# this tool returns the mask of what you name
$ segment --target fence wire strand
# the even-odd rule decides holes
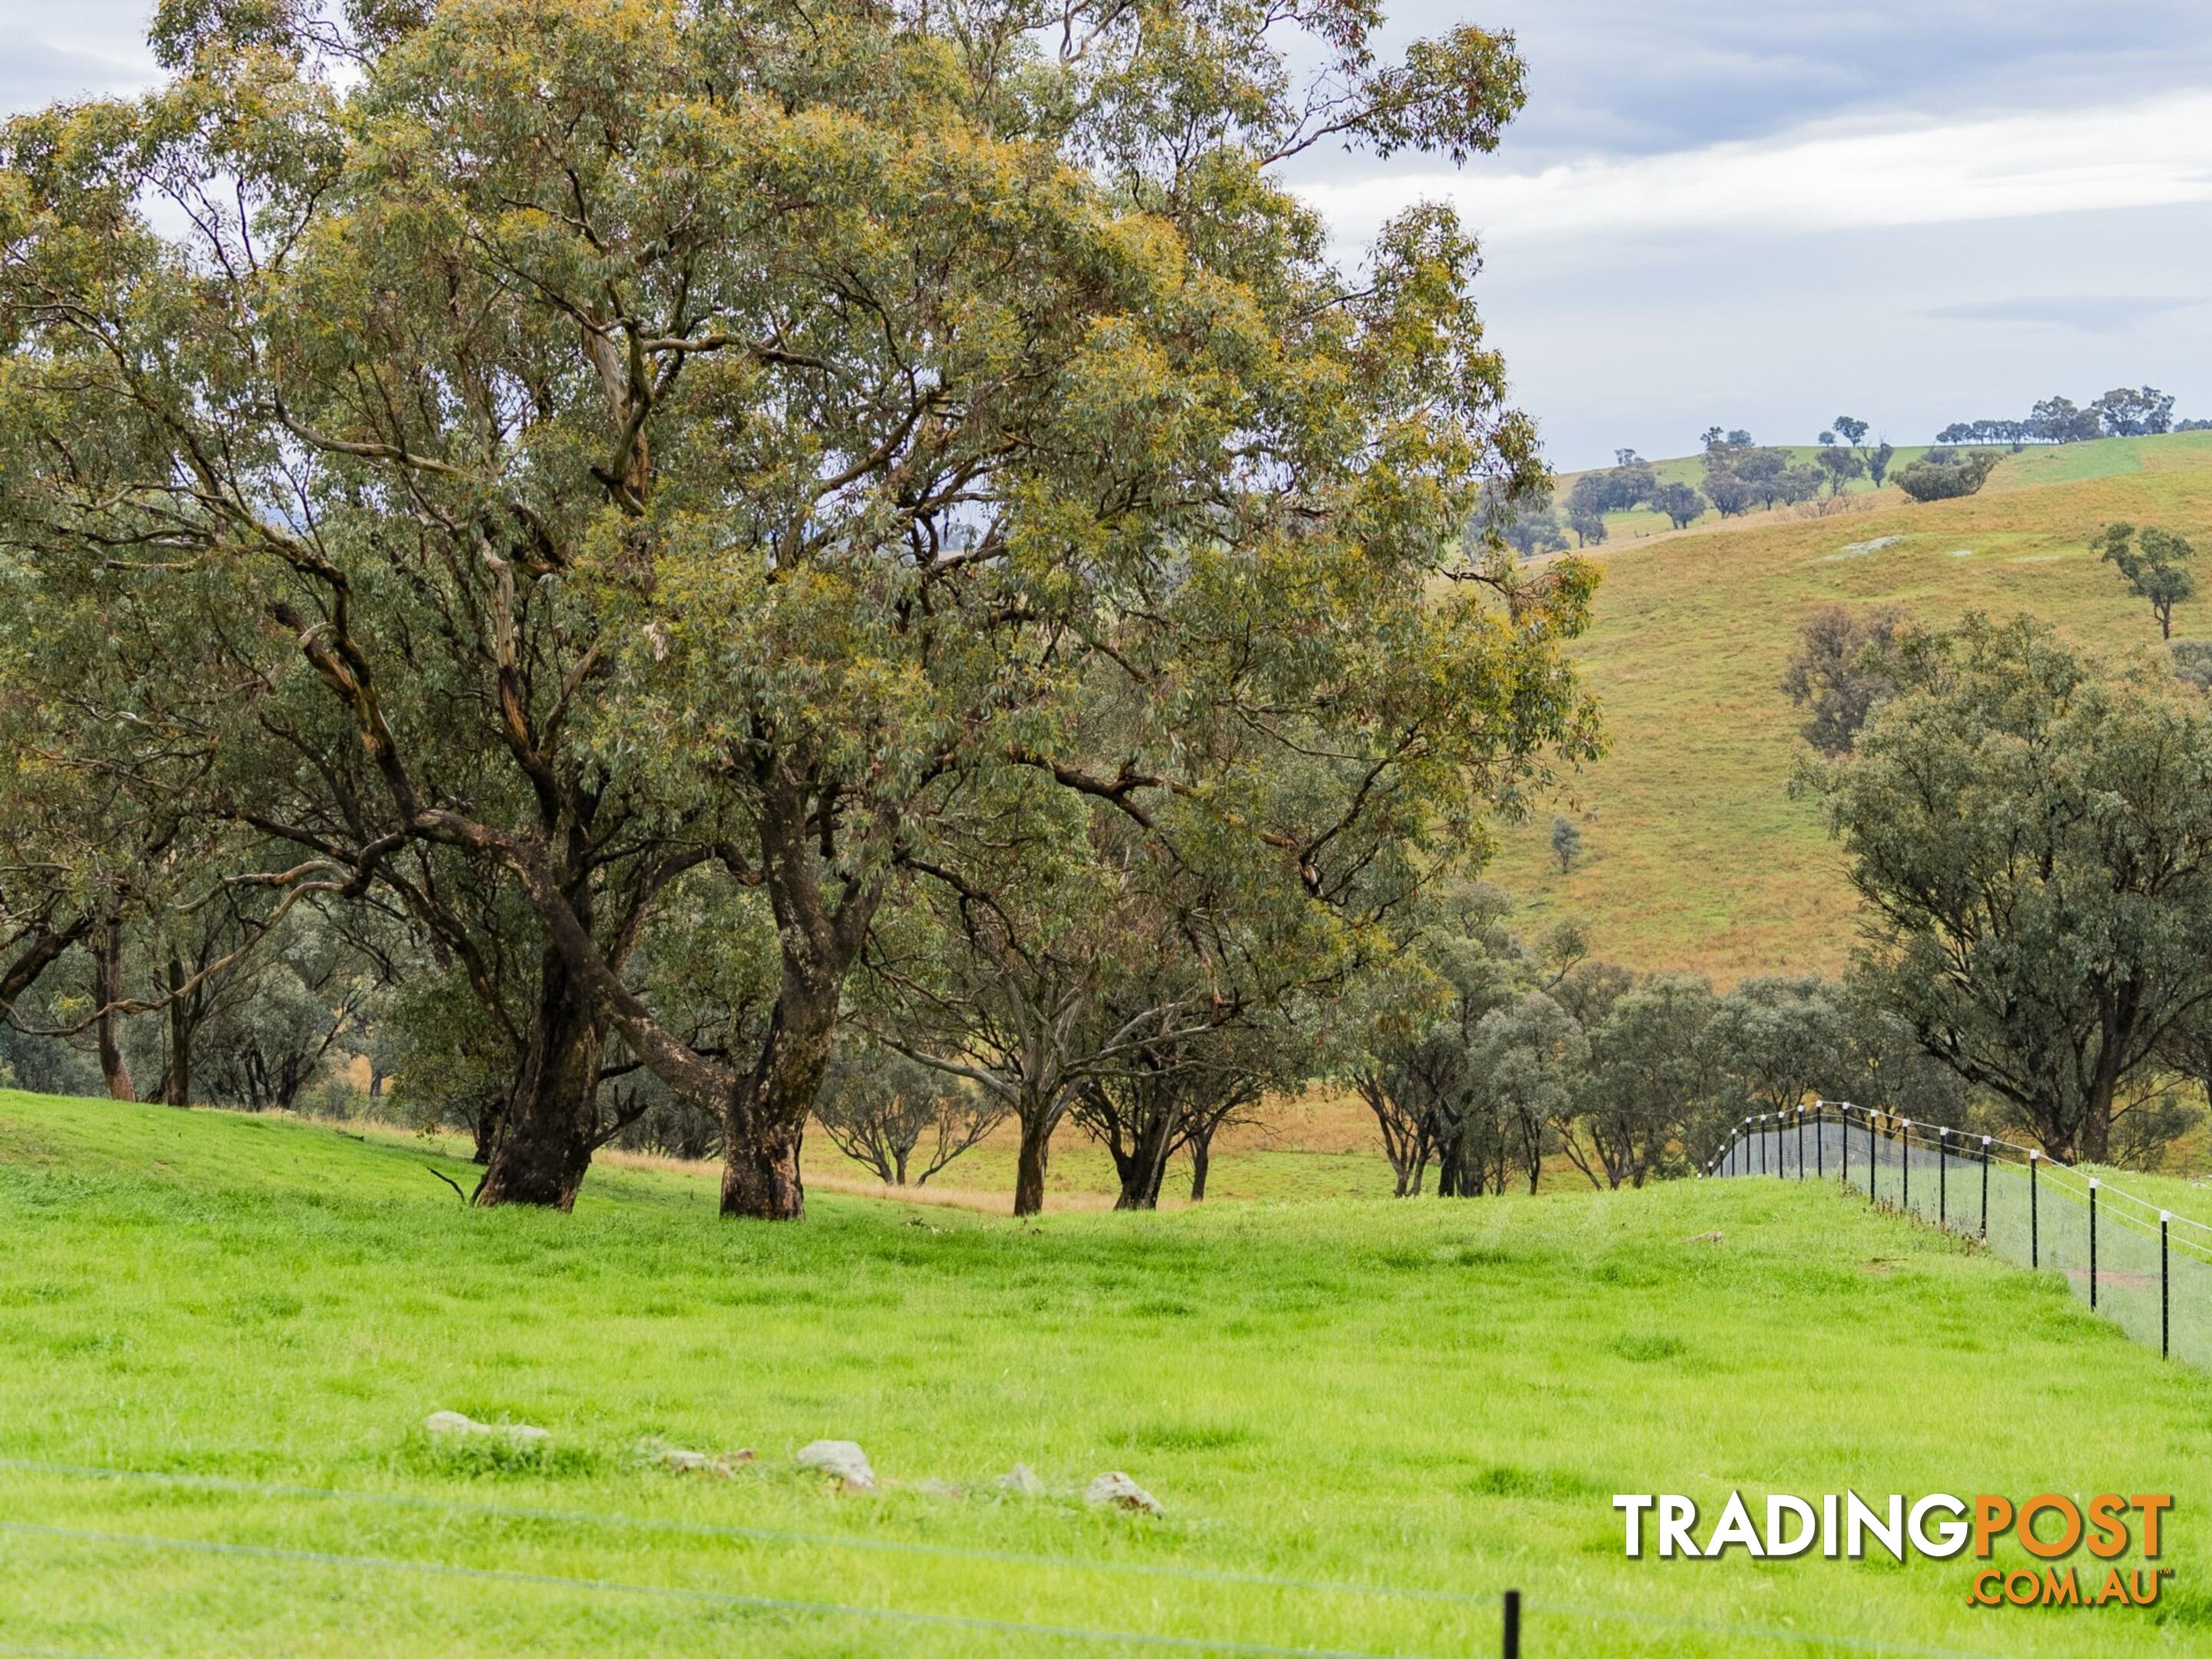
[[[387,1571],[542,1589],[622,1595],[803,1617],[866,1620],[1083,1644],[1198,1653],[1253,1656],[1257,1659],[1427,1659],[1418,1653],[1343,1649],[1115,1630],[744,1593],[468,1565],[439,1561],[0,1521],[0,1534],[361,1571]],[[1986,1652],[1863,1637],[1817,1632],[1537,1599],[1523,1601],[1524,1608],[1564,1619],[1630,1623],[1657,1629],[1693,1632],[1737,1640],[1896,1656],[1903,1659],[1996,1659]],[[113,1656],[0,1645],[0,1654],[51,1655],[55,1659],[114,1659]],[[1495,1604],[1499,1596],[1468,1595],[1459,1599]]]

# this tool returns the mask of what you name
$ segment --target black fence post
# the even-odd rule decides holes
[[[2169,1212],[2161,1210],[2160,1218],[2160,1306],[2161,1358],[2169,1358],[2169,1322],[2168,1233],[2171,1217]]]
[[[1815,1139],[1816,1179],[1825,1179],[1824,1133],[1826,1108],[1824,1102],[1815,1106]]]
[[[1804,1177],[1803,1156],[1805,1112],[1802,1103],[1796,1109],[1796,1161],[1798,1179],[1802,1182]]]
[[[2031,1270],[2039,1269],[2039,1216],[2038,1173],[2040,1158],[2039,1152],[2031,1148],[2029,1154],[2031,1205]]]
[[[1503,1594],[1502,1659],[1519,1659],[1520,1650],[1521,1595],[1517,1589],[1508,1589]]]
[[[1841,1150],[1841,1181],[1847,1189],[1850,1184],[1849,1156],[1850,1142],[1848,1106],[1839,1109],[1839,1140]]]
[[[2089,1304],[2094,1311],[2098,1306],[2098,1207],[2097,1198],[2100,1183],[2097,1178],[2090,1177],[2088,1182],[2089,1282]]]
[[[1990,1159],[1991,1137],[1984,1134],[1981,1139],[1981,1195],[1979,1235],[1985,1241],[1987,1231],[1987,1207],[1989,1190],[1989,1172]]]
[[[1878,1164],[1876,1127],[1874,1115],[1870,1111],[1867,1118],[1869,1141],[1868,1160],[1870,1202],[1879,1201],[1876,1181]]]
[[[1899,1120],[1898,1134],[1902,1165],[1901,1209],[1909,1215],[1911,1212],[1910,1190],[1911,1121]]]

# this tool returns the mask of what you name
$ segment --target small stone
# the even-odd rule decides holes
[[[1008,1473],[1000,1477],[997,1483],[1000,1489],[1021,1496],[1041,1496],[1045,1491],[1044,1483],[1026,1463],[1017,1462]]]
[[[877,1483],[867,1457],[860,1446],[850,1441],[817,1440],[800,1449],[794,1460],[801,1469],[816,1469],[836,1476],[846,1488],[856,1490],[873,1490]]]
[[[521,1424],[484,1424],[474,1420],[458,1412],[441,1410],[430,1414],[424,1421],[425,1431],[435,1435],[459,1435],[505,1439],[517,1447],[538,1447],[550,1441],[550,1432],[544,1428]]]
[[[1112,1506],[1155,1516],[1164,1514],[1164,1506],[1126,1474],[1119,1471],[1111,1471],[1100,1474],[1085,1488],[1085,1498],[1086,1503],[1094,1506]]]
[[[729,1453],[714,1454],[684,1448],[671,1447],[658,1451],[655,1460],[664,1467],[680,1471],[714,1474],[726,1479],[732,1477],[737,1466],[753,1461],[754,1454],[749,1448]]]

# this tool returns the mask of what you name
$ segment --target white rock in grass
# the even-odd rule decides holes
[[[1044,1483],[1028,1465],[1018,1462],[1007,1474],[999,1478],[997,1484],[1000,1489],[1021,1496],[1038,1496],[1045,1492]]]
[[[520,1424],[492,1425],[477,1422],[458,1412],[441,1410],[430,1414],[424,1421],[425,1430],[434,1435],[456,1435],[505,1439],[517,1447],[538,1447],[550,1441],[550,1431],[541,1427]]]
[[[1125,1473],[1112,1471],[1100,1474],[1087,1487],[1085,1493],[1085,1502],[1094,1506],[1113,1506],[1156,1516],[1164,1514],[1163,1505]]]
[[[836,1476],[846,1487],[859,1490],[873,1490],[877,1483],[867,1457],[860,1444],[849,1441],[817,1440],[800,1449],[794,1457],[799,1468],[817,1470]]]

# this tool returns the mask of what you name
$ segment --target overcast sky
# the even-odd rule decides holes
[[[2085,400],[2115,385],[2151,383],[2178,394],[2184,415],[2212,416],[2212,0],[1395,0],[1394,34],[1434,31],[1462,19],[1516,31],[1529,66],[1529,107],[1498,152],[1456,173],[1419,159],[1318,162],[1301,179],[1352,247],[1391,210],[1425,196],[1452,198],[1486,246],[1483,307],[1558,466],[1587,465],[1625,444],[1655,457],[1691,451],[1705,425],[1748,426],[1761,440],[1806,441],[1838,413],[1861,415],[1897,441],[1923,440],[1953,418],[2017,415],[2052,391]],[[137,83],[150,71],[140,39],[145,0],[0,0],[0,108]]]

